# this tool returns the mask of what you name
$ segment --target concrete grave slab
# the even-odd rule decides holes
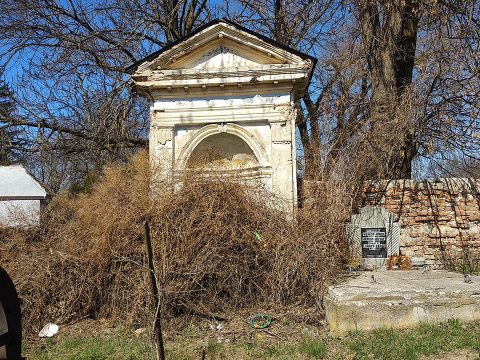
[[[472,276],[472,283],[466,283],[462,274],[440,270],[429,271],[413,270],[411,271],[390,271],[364,272],[340,285],[330,286],[324,298],[324,304],[326,311],[326,317],[331,331],[335,333],[343,333],[353,330],[370,330],[383,327],[396,328],[406,328],[422,322],[435,323],[441,322],[451,319],[458,319],[466,322],[480,320],[480,276]],[[374,274],[376,282],[372,282],[372,274]]]

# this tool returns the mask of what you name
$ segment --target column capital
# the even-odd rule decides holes
[[[172,126],[167,126],[161,125],[151,124],[150,129],[150,134],[155,136],[155,137],[159,144],[165,145],[167,141],[171,141],[173,136],[173,131],[174,127]]]
[[[273,144],[291,144],[292,137],[291,130],[291,126],[289,122],[285,121],[283,122],[278,122],[272,123],[270,124],[271,128],[271,140]]]

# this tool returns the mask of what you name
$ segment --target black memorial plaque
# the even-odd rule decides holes
[[[387,258],[386,230],[384,226],[383,228],[361,228],[361,234],[362,256],[364,258]]]

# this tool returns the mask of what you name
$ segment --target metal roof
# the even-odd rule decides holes
[[[20,165],[12,165],[10,166],[0,166],[0,200],[31,199],[45,199],[46,195],[46,192],[42,186]]]

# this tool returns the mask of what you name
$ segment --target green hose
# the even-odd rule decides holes
[[[266,314],[255,314],[251,319],[250,317],[249,324],[250,328],[255,329],[263,329],[267,328],[271,325],[272,321],[272,317],[270,315]]]

